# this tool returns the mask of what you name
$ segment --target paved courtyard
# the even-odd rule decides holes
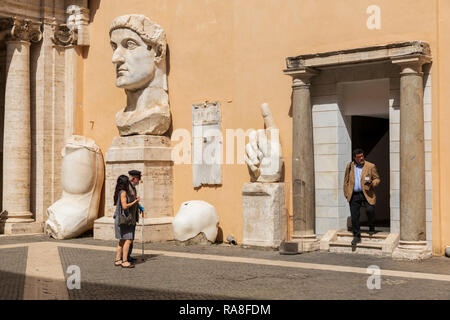
[[[127,300],[146,299],[156,300],[189,299],[196,300],[213,299],[276,299],[298,300],[309,299],[332,299],[341,300],[366,299],[450,299],[450,258],[436,257],[420,262],[395,261],[390,258],[353,254],[343,254],[320,252],[295,255],[280,255],[277,251],[243,248],[239,246],[221,245],[204,246],[200,245],[180,246],[173,242],[145,244],[144,262],[139,260],[135,269],[123,269],[113,265],[116,242],[95,240],[89,237],[63,241],[54,240],[42,235],[0,237],[0,299],[65,299],[82,300],[123,299]],[[381,270],[379,289],[368,289],[367,282],[371,275],[367,271],[368,266],[377,266]],[[141,258],[141,244],[136,242],[133,257]]]

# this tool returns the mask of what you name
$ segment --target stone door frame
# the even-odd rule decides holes
[[[318,200],[316,196],[314,158],[314,145],[311,96],[315,89],[315,77],[331,68],[359,68],[366,65],[384,63],[392,65],[399,78],[399,108],[390,110],[390,132],[398,129],[398,159],[391,159],[391,170],[396,167],[393,162],[397,161],[398,169],[403,168],[398,174],[399,194],[398,230],[400,234],[400,245],[426,245],[426,228],[427,214],[427,196],[425,185],[431,183],[425,177],[425,153],[432,150],[424,140],[424,125],[414,126],[414,122],[424,124],[424,104],[423,97],[424,91],[422,66],[430,64],[432,59],[429,45],[421,40],[346,50],[296,56],[286,58],[287,69],[283,72],[293,78],[292,106],[293,128],[292,160],[293,224],[293,239],[302,243],[303,247],[313,250],[318,248],[311,243],[317,243],[316,206]],[[395,174],[391,173],[391,189],[393,183],[396,178]],[[399,121],[400,108],[403,112],[402,122]],[[393,223],[391,211],[391,229],[396,229]],[[411,139],[413,135],[423,139]],[[414,99],[418,95],[422,99]],[[429,174],[431,178],[431,167]]]

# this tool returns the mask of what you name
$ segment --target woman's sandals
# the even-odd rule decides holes
[[[117,259],[114,263],[115,266],[121,266],[122,265],[122,261],[120,258],[118,261]],[[121,263],[118,263],[119,262]]]
[[[122,267],[123,268],[134,268],[135,266],[135,265],[127,261],[126,262],[130,265],[126,265],[122,264],[124,263],[123,261],[121,265]]]

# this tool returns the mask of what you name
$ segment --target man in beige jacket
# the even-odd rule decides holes
[[[361,149],[355,149],[352,154],[354,161],[348,163],[345,172],[344,183],[343,188],[344,194],[350,206],[352,225],[352,229],[354,238],[351,245],[355,245],[361,241],[360,223],[359,219],[361,206],[365,206],[369,222],[369,234],[375,233],[374,222],[376,198],[375,189],[380,184],[380,179],[375,165],[369,162],[364,160],[364,151]]]

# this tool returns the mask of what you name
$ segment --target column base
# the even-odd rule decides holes
[[[164,217],[160,218],[144,218],[144,243],[155,242],[161,242],[174,240],[172,222],[174,217]],[[114,221],[113,217],[102,217],[94,221],[93,238],[97,240],[118,240],[115,238]],[[135,236],[135,241],[142,242],[142,230],[141,219],[136,227]]]
[[[301,235],[294,233],[291,240],[293,242],[297,242],[298,244],[298,251],[299,253],[306,252],[311,252],[316,251],[320,249],[320,242],[317,238],[315,234],[309,235]]]
[[[392,256],[393,259],[402,260],[422,260],[427,259],[432,257],[432,250],[427,245],[427,241],[404,241],[400,240],[398,247],[393,251]]]
[[[36,233],[43,233],[43,223],[37,222],[32,218],[32,212],[16,212],[12,213],[5,210],[0,213],[0,234],[9,235],[14,235]]]

